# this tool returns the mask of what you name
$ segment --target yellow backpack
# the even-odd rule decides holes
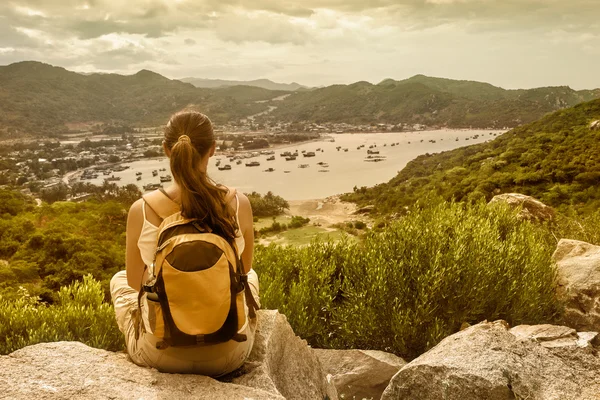
[[[251,293],[240,257],[235,242],[230,243],[222,237],[213,233],[197,219],[189,219],[182,216],[177,203],[173,202],[164,191],[155,191],[144,196],[145,201],[163,220],[159,228],[158,241],[153,264],[147,267],[148,274],[138,297],[138,307],[141,316],[141,305],[144,301],[148,306],[148,326],[142,325],[145,330],[158,338],[157,348],[206,345],[230,341],[246,341],[246,336],[240,333],[246,325],[246,314],[253,318],[258,307]],[[232,199],[235,191],[228,193],[226,200]]]

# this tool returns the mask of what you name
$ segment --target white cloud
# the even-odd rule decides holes
[[[377,82],[388,77],[400,79],[419,73],[455,78],[481,80],[509,87],[523,87],[570,84],[576,87],[600,86],[600,76],[591,68],[600,64],[600,20],[596,0],[371,0],[181,0],[20,0],[0,3],[0,50],[0,63],[34,59],[88,72],[96,70],[132,73],[144,67],[172,77],[194,76],[210,78],[243,79],[267,78],[318,85],[366,80]]]

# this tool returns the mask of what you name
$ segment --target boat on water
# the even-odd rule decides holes
[[[220,162],[222,161],[218,160],[215,165],[215,166],[220,167],[218,166],[222,163]]]
[[[145,186],[144,184],[143,189],[147,191],[154,190],[164,187],[163,186],[161,183],[151,183],[146,185]]]
[[[107,176],[111,174],[111,171],[105,171],[104,170],[103,175]]]
[[[379,154],[379,151],[377,150],[367,150],[367,154]]]
[[[172,181],[172,176],[170,175],[166,175],[164,176],[160,176],[160,181],[163,182],[168,182]]]
[[[286,161],[291,161],[296,160],[296,156],[292,156],[294,155],[286,157],[285,158]]]
[[[348,152],[348,148],[344,148],[343,150],[344,152]]]
[[[252,161],[250,162],[245,164],[247,167],[260,166],[260,163],[257,161]]]
[[[153,170],[152,172],[152,176],[154,177],[158,175],[158,171],[157,170]]]
[[[115,177],[113,174],[111,177],[107,178],[105,178],[105,181],[120,181],[121,179],[121,177]]]
[[[135,176],[136,175],[137,176],[141,176],[142,174],[142,172],[136,172]]]
[[[139,181],[143,178],[140,176],[139,176],[135,179],[138,181]]]
[[[322,170],[318,170],[318,172],[329,172],[329,170],[325,169],[320,169]]]
[[[286,170],[284,170],[284,173],[289,173],[292,171]]]
[[[315,155],[315,152],[306,152],[302,155],[305,157],[315,157],[316,153]]]
[[[275,169],[270,167],[270,168],[267,169],[262,172],[274,172],[275,170]]]
[[[301,164],[297,167],[300,168],[308,168],[309,166],[309,164]]]
[[[159,171],[166,171],[166,168],[160,168]]]
[[[239,160],[239,158],[236,162],[237,166],[238,165],[242,164],[242,160]]]
[[[275,160],[275,156],[271,156],[266,159],[267,161],[271,161]]]
[[[217,168],[220,170],[230,170],[232,169],[231,165],[227,164],[226,165],[220,166]]]

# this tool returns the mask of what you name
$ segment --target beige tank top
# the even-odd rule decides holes
[[[137,244],[140,251],[141,257],[145,265],[150,266],[154,260],[154,253],[156,249],[159,228],[151,223],[146,218],[146,202],[143,200],[142,208],[144,221]],[[238,228],[236,235],[236,244],[238,248],[238,252],[241,256],[245,248],[245,242],[242,234],[239,228],[239,200],[237,192],[235,195],[236,201],[236,221]]]

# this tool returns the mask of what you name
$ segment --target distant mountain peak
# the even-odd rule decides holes
[[[143,69],[134,74],[135,77],[140,78],[146,80],[156,79],[163,80],[169,80],[169,79],[155,72],[145,69]]]
[[[212,79],[206,79],[200,78],[189,77],[180,79],[180,81],[193,84],[195,86],[201,88],[222,88],[234,86],[250,86],[257,87],[269,90],[291,91],[295,91],[299,89],[307,89],[308,87],[299,84],[295,82],[289,84],[285,83],[278,83],[265,78],[247,81]]]

